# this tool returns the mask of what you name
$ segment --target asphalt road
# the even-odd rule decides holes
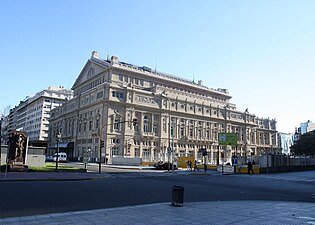
[[[32,182],[5,182],[0,184],[0,217],[13,217],[20,216],[63,212],[115,207],[171,201],[171,192],[173,185],[179,185],[184,187],[184,200],[192,202],[205,201],[260,200],[314,202],[315,204],[315,180],[314,171],[308,175],[301,177],[314,177],[314,180],[310,179],[306,180],[300,179],[295,180],[276,178],[272,175],[229,175],[225,176],[221,175],[215,176],[193,175],[180,175],[164,176],[160,174],[156,177],[155,173],[137,176],[137,173],[121,173],[114,175],[110,178],[101,180]],[[300,172],[287,175],[294,177],[307,172]],[[285,177],[284,173],[281,177]]]

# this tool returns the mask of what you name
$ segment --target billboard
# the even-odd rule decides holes
[[[228,145],[235,146],[237,145],[237,134],[235,133],[219,133],[219,145],[226,145],[224,146]]]

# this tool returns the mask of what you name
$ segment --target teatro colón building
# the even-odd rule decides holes
[[[257,117],[246,109],[238,110],[231,100],[231,96],[227,89],[214,89],[203,85],[202,81],[195,82],[179,77],[157,71],[145,66],[138,66],[121,61],[115,56],[102,60],[94,50],[75,81],[72,88],[74,94],[73,98],[67,101],[61,106],[54,109],[51,113],[49,132],[49,145],[48,152],[52,154],[56,151],[57,133],[60,138],[58,142],[59,151],[66,151],[70,160],[82,161],[84,157],[88,156],[90,162],[102,162],[113,163],[117,161],[142,162],[152,162],[173,160],[179,157],[193,157],[197,160],[205,160],[210,164],[224,163],[229,162],[233,154],[241,158],[266,153],[277,147],[277,141],[276,120]],[[234,133],[237,137],[237,144],[232,146],[220,146],[218,138],[220,133]],[[204,159],[201,150],[205,150],[207,154]]]

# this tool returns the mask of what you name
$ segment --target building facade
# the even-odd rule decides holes
[[[315,123],[311,122],[313,121],[308,120],[308,121],[304,123],[300,123],[300,127],[299,127],[295,129],[295,133],[293,137],[293,142],[296,143],[300,138],[300,136],[309,132],[315,130]]]
[[[290,153],[290,148],[293,144],[293,134],[289,133],[280,133],[280,132],[278,133],[279,147],[280,149],[282,154],[290,155],[291,151]]]
[[[200,80],[197,84],[179,77],[155,71],[145,66],[141,67],[119,61],[115,55],[106,60],[100,59],[97,52],[93,52],[91,57],[87,62],[73,85],[74,97],[61,106],[52,111],[50,123],[50,147],[52,154],[55,150],[57,132],[61,133],[61,145],[72,147],[66,150],[72,160],[81,160],[87,149],[90,153],[91,161],[98,161],[101,154],[103,163],[106,157],[111,164],[113,158],[140,158],[144,161],[151,162],[182,156],[193,156],[197,159],[202,159],[202,154],[199,149],[206,149],[208,153],[207,157],[208,163],[227,162],[234,154],[242,156],[265,153],[272,149],[277,149],[277,140],[276,121],[265,118],[258,118],[247,110],[243,111],[237,110],[235,104],[230,102],[231,97],[227,89],[214,89],[204,86]],[[238,142],[237,146],[219,146],[218,141],[218,133],[237,133]],[[104,147],[100,148],[100,137],[104,142]]]
[[[41,146],[47,146],[49,123],[50,115],[50,111],[55,108],[62,105],[66,101],[72,98],[73,92],[64,88],[65,87],[59,86],[61,87],[49,87],[37,93],[33,96],[27,97],[17,106],[10,110],[10,114],[8,116],[8,131],[9,133],[15,130],[18,130],[26,132],[28,136],[30,145]]]

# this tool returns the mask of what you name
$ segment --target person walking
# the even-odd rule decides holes
[[[253,175],[254,174],[253,167],[252,163],[249,161],[248,162],[247,166],[248,170],[248,174],[250,174],[251,171]]]
[[[204,163],[204,173],[206,176],[207,172],[207,165],[208,164]]]
[[[192,163],[190,159],[188,162],[188,167],[189,171],[192,171]]]
[[[194,165],[194,171],[198,170],[199,172],[199,168],[197,166],[197,160],[195,160]]]
[[[187,164],[187,171],[190,171],[190,161],[188,159]]]

